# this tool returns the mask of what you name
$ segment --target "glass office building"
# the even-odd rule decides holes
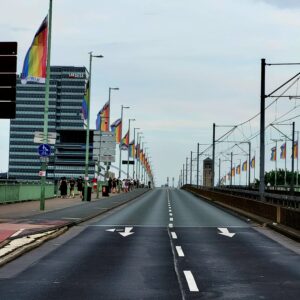
[[[85,154],[85,132],[81,115],[82,100],[84,95],[87,76],[87,71],[85,67],[62,66],[52,66],[51,69],[48,126],[49,133],[57,133],[56,144],[51,145],[51,152],[47,169],[47,180],[53,180],[58,179],[64,176],[68,178],[72,176],[76,177],[84,175]],[[9,170],[9,178],[21,181],[31,181],[40,180],[39,173],[41,165],[38,149],[39,144],[34,143],[34,136],[35,132],[43,132],[44,122],[44,108],[45,88],[45,84],[30,83],[22,84],[19,79],[17,84],[16,107],[16,119],[11,120],[10,127]],[[90,176],[94,176],[94,167],[91,158],[90,161],[89,172]],[[90,149],[90,159],[92,154],[92,149]],[[90,141],[92,144],[92,137]]]

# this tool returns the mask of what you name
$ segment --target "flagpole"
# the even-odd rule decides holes
[[[128,157],[127,162],[127,179],[129,179],[129,152],[130,148],[129,150],[130,133],[130,125],[131,121],[135,121],[135,119],[129,119],[128,122],[129,120],[128,131],[128,147],[127,152],[128,156],[127,159]]]
[[[275,142],[275,190],[277,187],[277,139]]]
[[[240,158],[239,171],[239,185],[241,185],[241,172],[242,174],[241,169],[241,160]]]
[[[49,96],[50,74],[50,68],[51,46],[51,41],[52,19],[52,0],[49,0],[49,5],[48,26],[48,35],[47,56],[46,78],[45,93],[44,114],[44,125],[43,132],[44,138],[48,143],[48,120],[49,100]],[[42,173],[41,180],[41,191],[40,206],[40,210],[45,210],[45,190],[46,176],[47,164],[44,160],[42,163],[41,169]]]
[[[298,149],[299,143],[298,145],[299,141],[299,131],[297,131],[297,149],[296,147],[297,151],[297,171],[296,184],[298,189],[298,181],[299,171],[298,164],[299,160],[298,153]],[[293,150],[293,154],[294,156],[294,152]]]
[[[287,183],[286,181],[287,177],[286,179],[287,175],[287,171],[286,160],[286,138],[285,141],[285,173],[284,177],[285,183],[285,188]]]
[[[89,52],[89,71],[88,82],[89,86],[87,98],[87,109],[88,113],[87,117],[86,136],[86,142],[85,160],[85,170],[84,183],[85,181],[84,188],[84,201],[87,201],[87,194],[88,188],[87,190],[88,178],[89,156],[89,135],[90,115],[90,103],[91,85],[91,81],[92,61],[92,52]]]

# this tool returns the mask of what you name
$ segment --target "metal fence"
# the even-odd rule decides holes
[[[0,204],[8,203],[12,203],[25,201],[32,200],[36,200],[40,199],[41,190],[41,186],[38,184],[22,184],[18,183],[16,184],[12,184],[8,183],[10,184],[0,184]],[[54,184],[47,184],[45,188],[45,196],[46,198],[50,198],[55,196],[55,189]]]

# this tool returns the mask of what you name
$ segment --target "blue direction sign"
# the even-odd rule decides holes
[[[51,149],[49,145],[47,144],[41,144],[38,148],[38,152],[40,156],[45,157],[50,156],[51,152]]]

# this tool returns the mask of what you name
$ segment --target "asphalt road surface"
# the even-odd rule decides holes
[[[300,299],[300,258],[296,243],[293,250],[263,234],[255,225],[207,203],[184,191],[173,189],[155,189],[124,206],[81,226],[72,229],[62,236],[23,256],[0,269],[0,299],[52,299],[181,299],[281,299]]]

